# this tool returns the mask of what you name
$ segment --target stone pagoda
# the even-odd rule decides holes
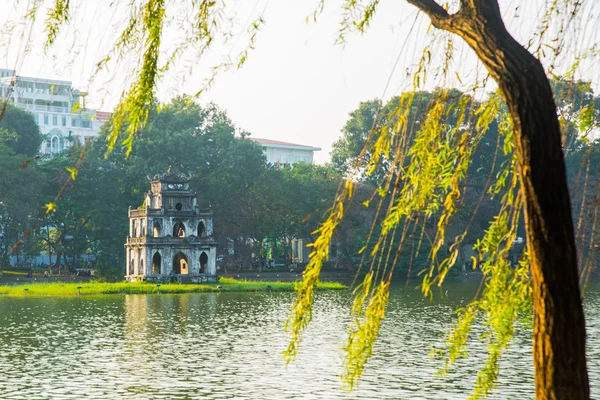
[[[189,178],[182,174],[174,174],[169,171],[150,179],[151,191],[146,194],[144,205],[137,209],[129,208],[130,233],[125,244],[127,264],[126,279],[130,281],[145,280],[156,282],[216,282],[216,252],[217,244],[213,237],[212,210],[198,208],[196,194],[189,190]]]

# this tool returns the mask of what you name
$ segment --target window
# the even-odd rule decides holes
[[[44,114],[44,125],[48,125],[48,115],[46,114]]]
[[[59,149],[59,138],[56,136],[52,136],[51,141],[51,143],[50,152],[54,153],[58,153]]]
[[[199,259],[199,272],[202,273],[206,273],[206,269],[208,262],[208,257],[206,253],[204,252],[203,251]]]
[[[152,274],[160,274],[161,272],[161,255],[157,252],[156,252],[153,257],[152,262]]]
[[[66,126],[67,122],[66,116],[62,116],[62,125],[63,127]]]
[[[177,221],[173,228],[173,237],[178,237],[183,238],[186,236],[185,233],[185,227],[183,223],[179,220],[177,220]]]
[[[58,117],[57,115],[53,115],[52,117],[52,121],[54,126],[58,125]]]

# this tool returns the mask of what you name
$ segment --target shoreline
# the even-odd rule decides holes
[[[126,294],[160,294],[205,293],[216,293],[227,292],[231,293],[242,292],[294,292],[297,282],[239,280],[221,277],[218,283],[194,284],[181,284],[175,283],[158,285],[153,283],[139,282],[132,283],[123,281],[114,283],[92,281],[88,282],[57,282],[47,283],[29,282],[24,284],[8,285],[0,285],[0,297],[67,297],[97,295]],[[317,286],[318,290],[347,290],[347,286],[337,282],[322,282]]]

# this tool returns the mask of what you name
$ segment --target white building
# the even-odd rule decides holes
[[[283,166],[287,164],[292,165],[299,162],[313,163],[313,156],[315,151],[319,151],[322,149],[315,147],[267,139],[249,137],[247,138],[261,145],[264,149],[265,156],[270,164]]]
[[[110,117],[110,113],[102,112],[85,108],[85,97],[87,93],[72,88],[72,82],[59,80],[27,77],[16,75],[15,70],[5,69],[0,69],[0,95],[2,99],[8,99],[15,105],[33,114],[39,126],[44,139],[40,148],[41,154],[57,153],[71,147],[76,143],[83,144],[91,138],[98,135],[100,126]]]

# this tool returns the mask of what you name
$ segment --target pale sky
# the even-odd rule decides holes
[[[213,101],[226,111],[236,126],[250,132],[253,136],[321,147],[322,151],[315,153],[315,161],[321,163],[329,160],[331,145],[339,136],[349,112],[357,108],[360,102],[379,97],[388,98],[412,87],[412,78],[406,72],[414,72],[424,45],[429,45],[434,54],[443,54],[444,41],[427,38],[428,19],[421,15],[417,17],[417,9],[403,1],[382,1],[371,26],[365,35],[349,34],[345,46],[333,45],[341,19],[340,0],[330,0],[316,23],[306,23],[305,17],[311,14],[318,1],[266,0],[246,1],[232,1],[238,25],[242,26],[263,10],[266,23],[258,35],[255,50],[250,53],[247,63],[239,70],[230,70],[219,75],[210,91],[201,96],[200,102]],[[75,2],[74,23],[59,39],[57,46],[45,57],[40,45],[34,45],[28,54],[23,55],[22,46],[25,41],[18,37],[18,32],[28,33],[26,24],[15,25],[12,43],[0,47],[0,67],[16,68],[20,75],[72,80],[75,87],[89,90],[88,106],[111,112],[124,86],[124,75],[120,69],[102,73],[90,85],[89,78],[94,65],[103,57],[119,31],[115,27],[127,16],[109,0],[80,0]],[[197,92],[210,74],[210,67],[217,64],[228,52],[234,57],[246,41],[242,35],[232,48],[216,45],[202,62],[189,64],[190,57],[184,57],[174,70],[159,86],[158,96],[161,101],[167,101],[176,94]],[[541,1],[524,2],[527,6],[518,7],[519,1],[504,1],[503,10],[512,33],[526,37],[535,25],[523,15],[539,13]],[[461,82],[472,82],[475,75],[484,73],[469,51],[461,50],[459,38],[453,67],[460,71]],[[0,24],[18,20],[19,10],[7,6],[7,13],[0,17]],[[32,34],[33,43],[41,43],[43,14]],[[594,35],[580,33],[582,43],[597,40],[597,28],[588,24]],[[440,83],[432,69],[429,74],[428,88]],[[165,43],[176,40],[177,32],[172,29],[165,36]],[[453,74],[449,85],[460,86]],[[186,74],[191,65],[191,74]]]

